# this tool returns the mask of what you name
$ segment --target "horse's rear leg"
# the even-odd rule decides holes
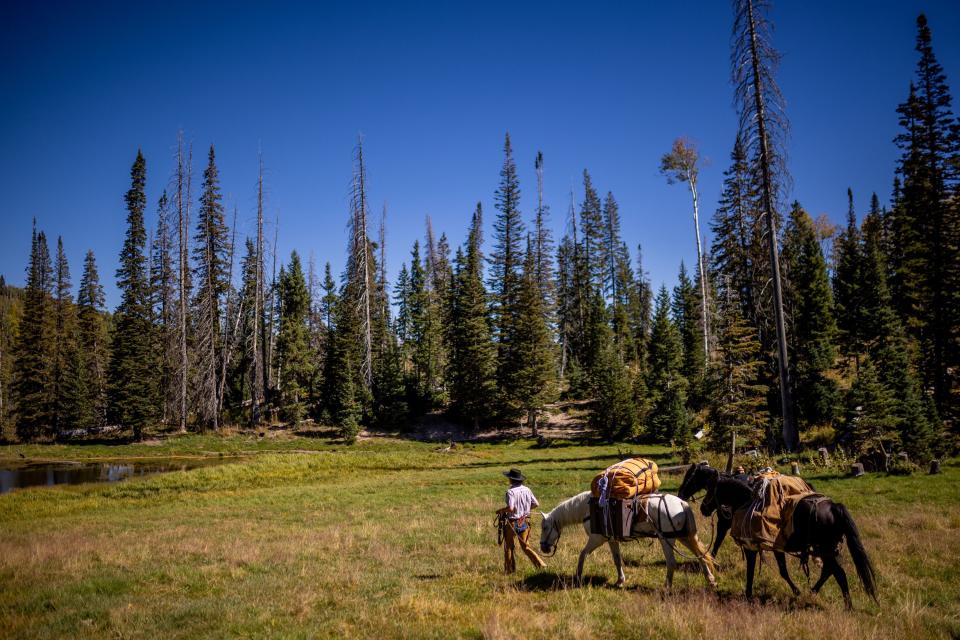
[[[796,585],[793,582],[789,574],[787,566],[785,554],[781,552],[774,552],[775,557],[781,577],[785,580],[791,589],[794,596],[798,596],[800,592]]]
[[[821,558],[821,570],[819,578],[812,588],[812,592],[816,595],[825,583],[833,573],[833,570],[830,564],[831,563],[823,562]]]
[[[664,589],[668,592],[672,589],[673,576],[676,566],[676,561],[672,546],[670,544],[665,538],[661,536],[659,538],[664,554],[666,565],[666,576]]]
[[[847,582],[847,572],[843,570],[835,555],[830,555],[823,558],[823,572],[813,589],[815,593],[825,580],[824,576],[828,576],[827,571],[828,569],[840,586],[840,592],[843,593],[843,600],[846,604],[848,609],[853,609],[853,601],[850,597],[850,586]]]
[[[621,549],[619,542],[611,538],[609,544],[614,563],[618,574],[618,579],[615,586],[618,587],[623,587],[625,582],[625,575],[623,567],[623,563]]]
[[[717,586],[714,574],[715,568],[714,562],[712,557],[694,532],[688,536],[679,540],[697,557],[703,569],[709,584],[716,590]]]
[[[757,556],[757,552],[752,550],[744,549],[744,552],[746,560],[746,583],[745,594],[747,598],[753,598],[753,583]]]

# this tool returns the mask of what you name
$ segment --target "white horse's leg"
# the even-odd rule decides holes
[[[666,571],[665,590],[669,592],[672,588],[673,575],[676,567],[676,561],[672,546],[670,544],[667,539],[661,536],[659,538],[664,554],[666,565]]]
[[[695,533],[691,533],[689,536],[679,539],[697,558],[703,569],[709,585],[716,590],[717,586],[713,570],[713,561],[712,557],[700,541]]]
[[[586,557],[605,542],[606,540],[603,536],[596,534],[591,534],[588,538],[587,542],[580,554],[575,579],[575,584],[579,586],[582,580],[583,568]]]
[[[609,544],[614,563],[618,574],[618,579],[615,586],[618,587],[622,587],[625,582],[625,575],[623,567],[623,563],[620,544],[617,540],[610,538]]]

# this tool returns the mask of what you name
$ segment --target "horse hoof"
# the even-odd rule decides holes
[[[625,585],[624,581],[619,581],[615,583],[614,587],[619,589],[623,589]]]

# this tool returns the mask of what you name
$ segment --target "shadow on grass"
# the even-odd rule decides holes
[[[558,591],[575,588],[573,575],[564,575],[551,571],[540,571],[522,578],[517,587],[523,591],[534,591],[545,592]],[[589,586],[598,587],[608,586],[612,587],[608,577],[597,575],[588,575],[583,577],[581,586],[585,587]]]

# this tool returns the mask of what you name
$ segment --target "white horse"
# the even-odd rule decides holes
[[[633,537],[655,537],[659,539],[664,553],[667,571],[665,589],[670,590],[676,565],[672,539],[678,540],[693,553],[700,563],[710,586],[716,589],[713,558],[698,538],[696,520],[687,502],[671,494],[649,494],[643,502],[644,510],[635,516],[632,531]],[[618,575],[617,587],[623,586],[625,579],[619,541],[590,531],[589,508],[590,491],[586,491],[566,500],[548,513],[542,513],[541,550],[546,554],[554,553],[562,531],[568,525],[582,524],[588,536],[588,541],[580,553],[575,582],[580,585],[586,557],[605,542],[609,544]]]

